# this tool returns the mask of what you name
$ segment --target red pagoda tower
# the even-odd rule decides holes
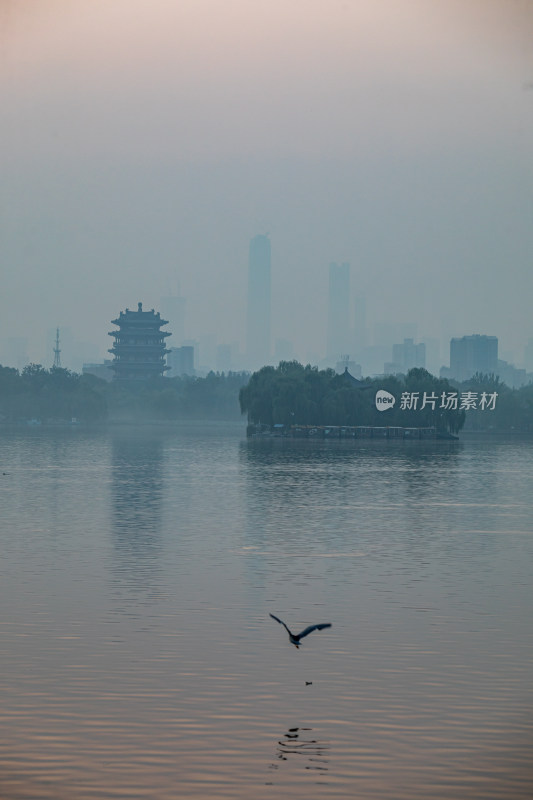
[[[169,369],[165,362],[165,355],[171,351],[165,348],[165,338],[172,333],[159,330],[162,326],[168,324],[167,320],[161,319],[160,313],[153,310],[143,312],[142,305],[139,301],[137,311],[128,310],[121,312],[119,318],[112,320],[112,324],[117,325],[120,329],[107,334],[115,338],[113,346],[109,351],[114,357],[111,367],[114,371],[113,381],[134,382],[139,383],[149,381],[163,376],[165,371]]]

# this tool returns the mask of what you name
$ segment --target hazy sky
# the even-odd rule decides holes
[[[248,245],[253,234],[269,232],[272,244],[273,336],[294,340],[297,356],[325,355],[328,262],[350,261],[353,291],[366,296],[369,323],[417,321],[419,337],[485,333],[499,336],[501,350],[514,349],[519,360],[524,341],[533,335],[533,0],[11,0],[0,0],[0,128],[2,132],[0,341],[9,336],[28,336],[30,357],[43,360],[46,329],[68,325],[80,340],[95,341],[104,356],[111,319],[127,306],[158,307],[161,296],[178,286],[188,301],[187,336],[215,335],[219,343],[244,340]]]

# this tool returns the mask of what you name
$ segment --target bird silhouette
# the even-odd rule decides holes
[[[315,630],[321,630],[332,627],[332,623],[322,623],[309,626],[298,634],[294,634],[282,620],[270,613],[270,617],[285,627],[289,637],[290,642],[298,649],[302,639]]]

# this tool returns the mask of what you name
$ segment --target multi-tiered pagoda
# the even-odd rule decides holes
[[[160,330],[162,326],[168,324],[167,320],[161,319],[160,313],[153,310],[143,312],[142,303],[138,303],[137,311],[128,310],[121,312],[119,317],[111,322],[120,329],[108,333],[115,338],[113,346],[109,351],[115,357],[111,366],[114,371],[114,380],[128,382],[145,382],[163,376],[164,372],[169,369],[165,362],[165,357],[169,350],[165,348],[165,337],[172,334]]]

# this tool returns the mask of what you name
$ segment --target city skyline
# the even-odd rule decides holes
[[[439,343],[441,367],[449,362],[448,348],[451,339],[478,334],[498,336],[502,350],[508,359],[521,365],[527,363],[527,354],[532,336],[527,336],[523,339],[515,338],[513,347],[509,347],[498,333],[498,320],[489,321],[484,329],[475,330],[472,326],[457,330],[450,325],[449,335],[431,336],[418,321],[410,321],[396,317],[383,318],[379,309],[369,305],[373,323],[365,324],[368,305],[367,298],[359,293],[357,285],[349,292],[349,298],[338,292],[337,302],[344,296],[341,326],[350,343],[345,353],[355,360],[361,357],[361,349],[365,347],[391,347],[402,342],[406,335]],[[57,326],[66,340],[66,360],[81,371],[81,363],[102,359],[106,351],[105,328],[109,320],[97,328],[97,322],[103,316],[96,306],[92,320],[93,340],[87,341],[75,327],[48,318],[45,331],[35,337],[10,336],[0,339],[0,363],[19,368],[30,362],[47,364],[53,357],[53,345]],[[187,314],[188,298],[181,295],[162,294],[154,303],[143,301],[144,305],[154,308],[170,319],[173,334],[172,347],[210,339],[210,348],[214,351],[217,346],[229,346],[238,353],[242,368],[246,368],[248,360],[249,296],[239,310],[241,335],[228,342],[219,331],[202,331],[196,320]],[[275,342],[286,342],[298,360],[318,363],[329,359],[332,363],[340,357],[341,351],[335,357],[328,344],[332,329],[339,330],[339,321],[332,313],[332,268],[348,270],[348,286],[350,282],[350,264],[330,262],[322,267],[322,305],[315,308],[315,327],[313,340],[299,347],[282,335],[286,328],[283,319],[280,325],[273,324],[270,335],[270,356],[263,359],[265,363],[272,363],[276,350]],[[136,295],[128,291],[120,305],[134,304]],[[275,269],[270,275],[274,291],[280,278]],[[245,286],[250,267],[248,259],[248,272],[242,268],[242,285]],[[346,310],[349,316],[347,325],[344,319]],[[145,297],[155,293],[136,293]],[[280,323],[280,315],[275,313],[274,318]],[[251,241],[265,236],[256,235]],[[341,284],[346,289],[346,279]]]
[[[418,333],[418,322],[388,320],[375,322],[373,329],[366,325],[366,298],[350,287],[351,264],[331,262],[324,269],[325,292],[322,312],[325,322],[323,341],[317,352],[297,353],[293,341],[279,337],[277,327],[271,328],[271,244],[269,235],[257,234],[249,240],[246,278],[248,287],[247,300],[243,313],[247,328],[241,339],[227,342],[211,333],[193,335],[194,325],[186,321],[187,298],[179,294],[163,295],[153,309],[169,319],[170,348],[174,350],[183,349],[194,353],[194,369],[187,368],[187,374],[201,374],[210,370],[225,371],[252,371],[266,364],[277,365],[280,360],[296,360],[322,367],[350,363],[367,375],[406,371],[412,366],[424,366],[437,376],[442,368],[448,375],[449,365],[453,368],[451,351],[458,340],[499,339],[493,333],[470,331],[441,340]],[[71,327],[48,327],[46,332],[44,359],[30,359],[31,344],[26,337],[12,337],[0,343],[0,364],[22,370],[28,363],[40,363],[47,368],[53,365],[57,333],[59,329],[63,366],[81,373],[84,364],[103,363],[108,351],[98,351],[98,345],[78,339]],[[533,337],[529,337],[516,352],[499,348],[507,370],[509,378],[515,366],[533,373]],[[424,354],[423,359],[399,355],[407,347],[411,353],[413,347]],[[428,350],[428,364],[425,354]],[[170,374],[180,374],[173,370]]]
[[[373,329],[366,325],[367,299],[350,286],[351,264],[331,262],[324,269],[323,315],[325,322],[323,341],[317,352],[296,353],[293,341],[279,336],[277,327],[271,328],[271,244],[269,235],[257,234],[249,240],[247,269],[243,271],[243,281],[248,281],[248,293],[243,315],[246,321],[246,330],[241,339],[228,342],[211,333],[204,335],[194,330],[194,322],[187,322],[187,298],[179,294],[165,294],[153,308],[170,321],[171,349],[191,349],[194,353],[194,372],[254,370],[265,364],[277,365],[280,360],[297,360],[319,366],[337,366],[341,361],[355,365],[367,375],[406,371],[410,366],[424,366],[436,375],[451,364],[450,351],[454,341],[461,338],[494,337],[493,333],[470,331],[440,339],[419,334],[417,322],[391,320],[375,322]],[[31,344],[26,337],[12,337],[0,343],[0,364],[22,370],[27,363],[40,363],[46,367],[53,366],[57,327],[49,327],[46,332],[44,358],[30,359]],[[71,327],[60,327],[62,365],[81,373],[83,365],[101,362],[107,357],[107,350],[98,352],[98,344],[78,339]],[[532,346],[533,338],[529,337],[516,352],[503,349],[501,354],[512,365],[533,372]],[[398,352],[414,347],[428,353],[428,364],[425,355],[422,360],[399,357]]]
[[[206,354],[225,344],[245,352],[248,242],[258,232],[269,231],[272,248],[272,347],[305,361],[323,358],[327,333],[328,263],[351,263],[352,302],[365,298],[367,345],[376,345],[378,326],[416,324],[416,340],[438,340],[443,364],[450,338],[478,333],[498,336],[501,353],[512,352],[519,363],[533,331],[529,300],[533,294],[533,230],[529,221],[533,175],[533,94],[523,89],[533,77],[531,4],[456,0],[333,3],[232,0],[230,15],[214,2],[139,2],[133,15],[126,0],[34,4],[23,0],[2,7],[3,69],[0,73],[0,111],[4,141],[0,257],[4,269],[0,297],[0,344],[23,356],[25,338],[30,360],[50,363],[47,330],[70,329],[79,346],[105,354],[108,321],[122,308],[142,300],[146,308],[159,308],[162,296],[186,298],[185,336],[203,343]]]
[[[505,358],[498,358],[498,337],[484,333],[472,333],[458,337],[452,337],[444,346],[445,357],[439,357],[439,341],[424,336],[420,342],[415,343],[417,323],[381,323],[375,327],[373,337],[361,324],[356,313],[354,326],[347,329],[352,347],[350,352],[342,353],[336,359],[327,344],[332,331],[328,330],[321,356],[311,360],[299,358],[293,351],[293,343],[287,340],[276,338],[269,358],[250,364],[250,349],[239,350],[239,342],[222,343],[212,339],[198,340],[186,338],[184,322],[186,299],[180,296],[161,297],[160,306],[174,311],[177,328],[164,334],[173,338],[167,361],[170,371],[169,376],[184,374],[199,375],[212,371],[252,371],[266,364],[277,365],[279,361],[294,359],[320,367],[331,366],[342,372],[346,365],[358,374],[373,375],[405,373],[412,367],[426,367],[433,375],[465,379],[469,370],[464,366],[459,370],[453,354],[462,343],[493,342],[495,347],[490,363],[483,358],[470,355],[470,362],[477,364],[474,371],[500,374],[510,386],[520,385],[527,380],[526,373],[533,374],[533,338],[524,343],[522,360],[514,358],[512,353],[501,353]],[[100,368],[104,362],[111,363],[105,356],[94,354],[95,346],[90,343],[76,341],[70,329],[49,328],[47,332],[47,345],[52,357],[41,362],[44,367],[56,366],[56,350],[59,345],[62,356],[61,367],[81,372],[83,365]],[[328,320],[333,316],[339,288],[346,289],[349,282],[349,265],[330,263],[329,268],[329,290],[327,301]],[[21,370],[31,361],[27,356],[27,339],[18,337],[10,341],[13,359],[3,359],[0,364]],[[270,267],[269,251],[262,254],[263,266]],[[364,308],[364,299],[359,296],[355,298],[355,307]],[[350,304],[343,298],[342,309],[346,318]],[[251,240],[251,244],[263,239],[270,241],[260,234]],[[0,353],[7,352],[8,348],[0,342]],[[160,315],[159,307],[148,312]],[[402,338],[405,333],[412,333],[412,338]],[[205,351],[209,354],[201,360],[200,354]],[[252,303],[259,299],[252,292]],[[430,353],[426,362],[426,350]],[[346,328],[345,319],[341,328]]]

